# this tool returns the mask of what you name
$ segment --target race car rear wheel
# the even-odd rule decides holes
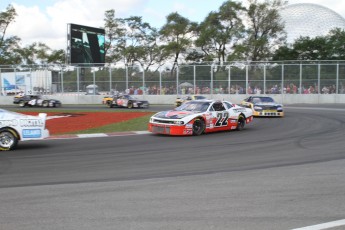
[[[6,151],[14,149],[17,145],[18,143],[18,139],[19,139],[17,135],[13,130],[7,129],[6,128],[0,130],[0,150],[4,150]]]
[[[194,120],[193,127],[193,135],[197,136],[202,134],[204,132],[206,125],[205,127],[205,123],[204,120],[203,120],[199,118],[198,118]]]
[[[132,101],[128,101],[127,106],[129,109],[133,108],[133,102]]]
[[[47,101],[43,101],[42,106],[45,107],[49,107],[49,102]]]
[[[243,115],[239,115],[237,123],[237,129],[238,131],[242,131],[244,129],[245,123],[245,117]]]

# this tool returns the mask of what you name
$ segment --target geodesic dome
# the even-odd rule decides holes
[[[287,33],[287,42],[292,43],[301,36],[305,37],[308,36],[311,38],[318,36],[326,36],[331,29],[338,28],[345,29],[345,20],[342,16],[330,9],[326,7],[317,4],[307,3],[300,3],[298,4],[294,4],[288,5],[282,9],[280,13],[283,21],[285,22],[285,30]]]

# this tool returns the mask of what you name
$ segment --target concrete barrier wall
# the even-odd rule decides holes
[[[299,103],[308,104],[334,104],[345,103],[345,94],[310,94],[308,95],[304,94],[300,95],[300,94],[280,94],[276,95],[267,95],[274,98],[278,102],[285,104],[301,104]],[[60,100],[64,104],[101,104],[103,99],[104,95],[91,95],[71,94],[67,95],[57,94],[47,96],[48,98],[52,98]],[[137,98],[142,99],[148,100],[152,104],[173,104],[177,97],[176,95],[136,95]],[[245,98],[249,96],[244,94],[236,95],[220,94],[218,95],[205,95],[207,98],[212,99],[228,100],[234,103],[239,103]],[[13,96],[0,96],[0,105],[9,105],[13,104]]]

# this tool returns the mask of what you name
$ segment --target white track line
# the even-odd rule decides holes
[[[299,228],[293,229],[291,230],[320,230],[332,228],[340,226],[345,226],[345,219],[341,219],[343,220],[331,221],[333,222],[324,223],[316,225]]]
[[[108,136],[108,135],[101,133],[97,133],[93,134],[79,134],[77,135],[79,138],[83,138],[98,137],[104,137]]]

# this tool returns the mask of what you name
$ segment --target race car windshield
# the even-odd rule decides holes
[[[188,102],[190,103],[186,103],[175,109],[180,111],[182,110],[185,111],[206,112],[210,104],[210,102],[201,102],[203,103],[197,102]]]
[[[206,99],[206,97],[202,96],[195,96],[195,100],[199,100]]]
[[[270,103],[275,101],[271,98],[269,97],[262,97],[260,98],[254,98],[254,102],[259,103],[259,102],[264,103]],[[258,100],[257,102],[255,101]]]

